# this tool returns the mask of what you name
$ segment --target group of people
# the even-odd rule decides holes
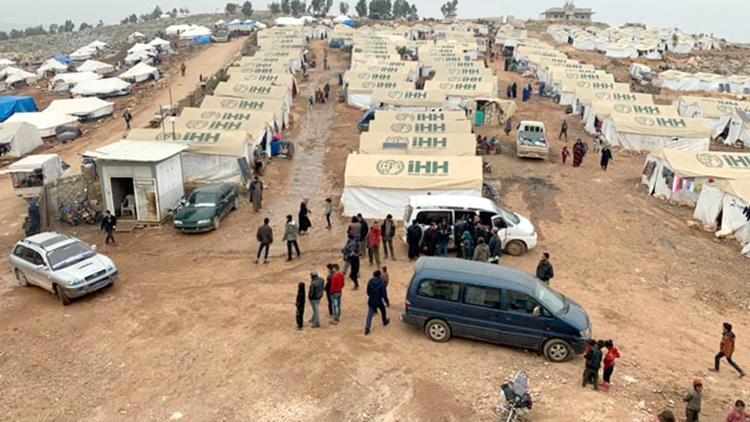
[[[312,311],[312,316],[308,321],[313,329],[321,327],[320,310],[320,305],[324,295],[327,301],[328,315],[333,325],[337,325],[341,321],[342,301],[342,296],[345,285],[345,269],[342,271],[337,263],[328,263],[327,267],[328,273],[325,281],[315,272],[311,272],[309,286],[305,295],[305,282],[298,283],[297,294],[295,303],[296,309],[296,330],[302,330],[304,326],[304,317],[306,304],[309,300]],[[386,308],[390,306],[388,294],[389,275],[385,266],[381,270],[374,271],[367,285],[367,304],[368,308],[365,326],[364,334],[369,335],[372,329],[372,320],[376,314],[380,313],[383,326],[387,326],[390,322]]]
[[[356,290],[358,287],[360,259],[366,255],[370,265],[375,265],[379,267],[381,263],[380,254],[381,244],[386,259],[396,260],[393,242],[395,235],[396,225],[392,215],[388,214],[381,224],[375,220],[371,226],[361,214],[356,214],[351,220],[346,232],[347,237],[345,245],[342,249],[342,256],[345,263],[345,268],[351,269],[350,278],[354,284]]]
[[[597,138],[593,142],[594,148],[594,152],[600,152],[601,156],[600,161],[600,166],[602,171],[606,171],[609,164],[613,159],[611,147]],[[584,158],[587,154],[589,149],[587,144],[581,139],[579,137],[573,146],[573,167],[580,167]],[[562,163],[564,166],[570,156],[570,152],[566,145],[562,147],[561,154]]]
[[[501,147],[497,136],[493,136],[489,139],[485,136],[477,135],[476,139],[477,143],[477,153],[481,155],[496,155],[501,153]]]
[[[418,258],[423,253],[429,256],[447,257],[451,233],[456,246],[456,257],[483,262],[493,262],[499,264],[502,253],[502,242],[498,233],[498,229],[485,224],[481,221],[478,215],[467,215],[462,219],[458,220],[454,226],[450,225],[446,219],[441,220],[439,224],[432,220],[424,231],[417,220],[413,221],[407,230],[408,257],[413,260]]]
[[[601,386],[604,391],[609,392],[611,385],[611,377],[615,366],[615,362],[620,356],[619,350],[614,345],[613,340],[597,340],[589,339],[584,355],[585,363],[582,382],[582,386],[585,387],[589,384],[593,385],[594,390],[598,390],[600,386],[599,381],[599,371],[603,365],[603,382]],[[606,355],[603,353],[606,348]]]
[[[326,83],[322,89],[319,87],[315,89],[314,96],[309,96],[308,103],[311,109],[315,104],[324,104],[329,99],[330,93],[331,88],[329,83]]]

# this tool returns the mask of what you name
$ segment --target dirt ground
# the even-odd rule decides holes
[[[344,289],[342,323],[334,327],[325,317],[321,329],[293,330],[296,283],[309,281],[309,271],[324,273],[326,263],[339,261],[346,221],[338,218],[332,231],[325,230],[322,213],[324,197],[340,198],[346,155],[358,146],[356,123],[362,112],[333,101],[307,109],[307,95],[348,67],[347,58],[331,51],[329,71],[312,70],[296,99],[293,128],[285,135],[297,143],[296,159],[271,161],[263,178],[267,186],[263,212],[254,215],[247,203],[225,219],[220,230],[197,236],[180,235],[167,225],[118,235],[119,245],[99,247],[118,264],[122,279],[113,287],[64,307],[41,289],[17,287],[6,262],[1,264],[0,303],[0,414],[5,420],[84,421],[168,420],[213,421],[264,420],[275,421],[456,421],[493,420],[501,382],[521,369],[529,372],[535,400],[532,421],[650,421],[655,412],[671,407],[682,414],[681,396],[696,376],[705,380],[704,419],[720,420],[736,398],[748,399],[747,383],[725,368],[718,375],[707,372],[721,336],[721,322],[732,321],[738,335],[737,363],[748,365],[748,261],[740,256],[738,245],[687,226],[691,211],[646,196],[637,185],[645,156],[617,152],[608,172],[602,172],[592,152],[579,169],[560,165],[559,154],[563,142],[555,139],[547,162],[515,159],[512,140],[501,135],[502,154],[490,158],[496,170],[488,176],[499,188],[503,205],[532,219],[541,236],[538,248],[518,258],[504,257],[503,264],[533,272],[541,251],[550,251],[556,275],[552,285],[584,306],[591,316],[596,338],[612,338],[623,353],[613,377],[614,388],[609,394],[579,387],[583,359],[552,365],[534,353],[461,339],[438,345],[397,320],[412,269],[403,244],[397,247],[398,260],[389,263],[392,325],[375,324],[371,336],[362,335],[367,302],[364,290]],[[295,214],[303,198],[309,198],[314,226],[310,235],[301,238],[302,258],[287,264],[281,238],[285,214]],[[13,198],[7,182],[0,185],[2,191],[0,249],[8,251],[20,234],[21,201]],[[536,96],[521,104],[515,119],[543,120],[551,134],[557,131],[564,117],[562,108]],[[203,52],[189,63],[187,82],[222,65],[232,56],[232,44]],[[270,264],[254,265],[255,231],[263,217],[270,217],[276,236]],[[114,123],[87,146],[76,144],[60,151],[73,161],[79,151],[116,140],[123,128]],[[62,229],[101,245],[104,237],[91,228]],[[579,121],[569,116],[570,140],[585,136]],[[145,122],[162,97],[135,115],[139,124]],[[498,70],[502,93],[508,81],[531,82]],[[480,134],[500,133],[500,128],[482,128]],[[316,40],[311,48],[320,56],[323,45]],[[364,275],[376,269],[363,262]]]

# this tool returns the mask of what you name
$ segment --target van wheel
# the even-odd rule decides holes
[[[446,322],[442,320],[435,319],[427,322],[424,329],[425,333],[427,337],[436,342],[445,342],[449,340],[451,336],[451,330],[449,326]]]
[[[553,339],[545,343],[543,350],[544,356],[549,360],[553,362],[562,362],[568,360],[572,354],[572,350],[568,343],[560,339]]]
[[[21,286],[27,287],[30,285],[24,273],[20,270],[16,269],[15,271],[15,275],[18,282]]]
[[[505,249],[506,253],[512,256],[519,256],[526,252],[527,248],[525,243],[519,240],[512,240],[507,244]]]
[[[67,296],[63,288],[62,289],[59,285],[55,285],[54,287],[55,293],[58,297],[63,305],[63,306],[67,306],[71,303],[71,299]]]

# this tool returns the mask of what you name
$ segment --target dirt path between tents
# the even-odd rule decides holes
[[[204,420],[449,421],[492,420],[501,382],[522,368],[530,373],[535,402],[532,418],[536,421],[650,421],[654,412],[669,407],[682,411],[680,396],[696,376],[705,379],[704,419],[718,421],[736,398],[748,398],[748,384],[726,369],[715,375],[707,372],[718,344],[721,322],[733,321],[739,336],[736,361],[748,366],[747,263],[731,241],[716,242],[712,235],[687,227],[690,211],[651,199],[636,187],[645,157],[617,152],[611,170],[602,172],[593,153],[586,157],[582,168],[562,167],[558,158],[562,141],[554,140],[549,161],[523,161],[514,157],[512,139],[500,136],[504,154],[490,158],[497,169],[492,175],[505,206],[531,218],[543,237],[538,248],[520,257],[503,257],[504,264],[532,272],[541,251],[550,251],[556,274],[552,285],[584,306],[593,320],[595,337],[614,339],[623,354],[615,372],[613,392],[606,394],[579,387],[582,359],[551,365],[535,354],[457,338],[443,345],[430,342],[420,332],[397,321],[413,265],[404,259],[405,247],[398,245],[396,262],[389,262],[392,325],[375,324],[372,336],[363,336],[366,296],[363,290],[343,292],[343,323],[296,332],[293,327],[296,283],[309,280],[309,271],[324,272],[324,263],[338,261],[345,230],[343,217],[328,232],[322,224],[322,195],[340,196],[346,155],[357,145],[356,123],[361,112],[336,101],[308,110],[306,92],[347,68],[346,57],[332,51],[332,70],[323,78],[314,70],[295,101],[293,128],[284,135],[298,144],[295,160],[272,160],[263,178],[268,188],[263,212],[254,215],[246,203],[223,221],[221,230],[197,236],[182,236],[166,226],[120,235],[119,246],[101,248],[117,262],[123,278],[112,288],[64,307],[40,289],[16,287],[5,270],[0,297],[0,391],[0,414],[11,420],[110,421]],[[285,263],[282,237],[284,214],[297,212],[300,199],[310,197],[314,229],[301,239],[302,259]],[[564,118],[562,108],[535,96],[529,103],[520,103],[515,119],[543,120],[552,134]],[[276,236],[270,265],[253,265],[256,228],[263,217],[270,217]],[[100,233],[85,227],[71,232],[87,240],[102,243]],[[508,81],[529,82],[517,75],[499,72],[502,93]],[[585,135],[579,122],[568,116],[571,138]],[[315,41],[311,49],[321,58],[323,42]],[[481,128],[480,133],[499,133],[499,128]],[[17,237],[11,228],[0,239]],[[376,268],[363,262],[364,275]],[[3,221],[13,217],[0,209]]]

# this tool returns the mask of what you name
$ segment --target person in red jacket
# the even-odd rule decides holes
[[[373,265],[373,261],[379,267],[381,262],[380,261],[380,257],[379,250],[381,242],[381,235],[380,226],[376,220],[372,226],[372,228],[369,232],[367,236],[367,248],[368,258],[370,265]]]
[[[332,265],[334,273],[331,278],[330,293],[331,291],[331,298],[333,306],[333,324],[338,324],[340,320],[341,310],[341,299],[342,293],[345,283],[345,274],[339,270],[339,264],[334,264]]]
[[[726,422],[746,422],[750,421],[750,416],[745,410],[745,403],[741,400],[736,400],[734,409],[728,414],[726,418]]]
[[[603,363],[604,367],[603,376],[603,383],[602,387],[605,392],[609,392],[611,385],[610,380],[612,374],[614,370],[615,360],[620,357],[619,351],[614,345],[612,339],[604,341],[604,345],[607,349],[607,353],[604,358]]]

